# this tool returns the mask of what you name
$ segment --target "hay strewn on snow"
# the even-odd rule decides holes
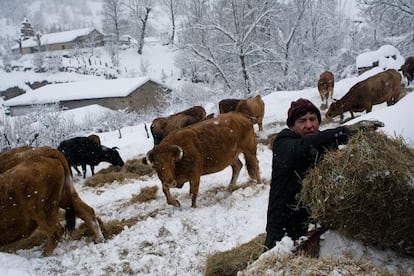
[[[87,178],[84,185],[91,187],[100,187],[108,183],[111,183],[115,181],[122,182],[126,179],[137,179],[144,176],[150,176],[154,174],[154,170],[148,165],[144,165],[142,162],[142,156],[134,159],[127,160],[123,167],[115,166],[111,166],[105,169],[101,170],[94,175]]]
[[[389,248],[407,255],[414,255],[414,188],[413,184],[414,172],[414,152],[399,138],[390,138],[379,132],[360,133],[351,138],[348,144],[340,150],[328,152],[321,163],[311,170],[304,180],[302,191],[298,197],[312,210],[312,214],[319,222],[352,238],[377,246]]]
[[[257,261],[249,266],[244,270],[239,272],[237,276],[276,275],[372,275],[391,276],[393,274],[380,267],[374,265],[367,262],[351,260],[353,259],[344,258],[337,260],[330,258],[313,258],[302,255],[293,256],[285,253],[271,252],[271,253],[262,255]]]

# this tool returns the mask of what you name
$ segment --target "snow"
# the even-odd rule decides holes
[[[370,51],[363,53],[359,54],[356,58],[356,64],[357,68],[370,67],[377,61],[380,68],[390,68],[399,69],[402,64],[404,63],[404,59],[396,48],[391,45],[383,45],[378,50],[374,51]],[[394,65],[390,66],[390,63]]]
[[[14,254],[0,253],[0,275],[118,275],[123,274],[146,275],[203,275],[205,262],[208,255],[218,251],[225,251],[249,241],[265,231],[269,186],[271,172],[272,152],[267,146],[258,145],[257,154],[263,183],[237,190],[231,193],[225,190],[230,179],[232,169],[228,168],[218,173],[202,176],[197,209],[191,208],[191,200],[188,194],[188,183],[181,189],[170,190],[182,204],[179,208],[168,205],[160,188],[156,199],[145,203],[136,203],[125,206],[134,194],[138,194],[141,188],[151,186],[160,187],[160,182],[156,175],[123,183],[113,182],[99,188],[86,187],[82,178],[75,176],[74,181],[81,198],[91,206],[103,221],[127,219],[135,216],[156,213],[130,227],[126,227],[122,232],[100,244],[94,244],[89,237],[84,237],[80,240],[72,240],[69,236],[60,242],[51,256],[41,257],[42,246],[19,251]],[[321,246],[321,255],[339,258],[345,255],[367,260],[385,267],[393,272],[398,271],[414,273],[414,260],[395,256],[393,252],[376,250],[352,240],[348,240],[334,232],[329,231],[324,236]],[[410,116],[413,112],[414,93],[410,93],[390,108],[385,104],[375,105],[371,114],[356,113],[361,116],[347,123],[351,123],[363,119],[376,119],[384,122],[385,126],[382,130],[390,136],[402,136],[410,146],[414,146],[414,130]],[[308,98],[319,107],[321,101],[316,87],[296,91],[278,91],[263,97],[265,105],[264,131],[258,135],[263,136],[280,131],[284,127],[290,102],[300,97]],[[117,146],[124,161],[144,155],[153,146],[153,140],[146,137],[143,122],[137,122],[136,126],[122,128],[122,139],[117,131],[113,132],[99,133],[103,145],[112,147]],[[156,44],[145,50],[142,58],[146,58],[156,75],[164,64],[165,58],[171,49]],[[356,83],[382,70],[382,68],[374,68],[360,76],[335,81],[334,97],[340,98]],[[102,108],[96,105],[64,112],[66,116],[71,116],[79,121],[92,112],[102,112]],[[289,252],[293,243],[286,238],[269,252]],[[22,73],[7,74],[0,70],[0,79],[9,82],[21,82]],[[94,90],[104,91],[106,84],[91,79],[90,83]],[[140,66],[136,56],[125,56],[121,59],[132,65],[131,60],[135,60],[135,67]],[[238,181],[239,184],[248,181],[247,171],[243,168]],[[337,119],[327,124],[323,124],[322,129],[339,125]],[[27,72],[24,79],[32,79],[37,77]],[[172,63],[165,70],[177,70]],[[108,163],[102,163],[96,170],[107,167]],[[216,103],[206,103],[206,107],[217,106]],[[85,81],[85,76],[81,76],[79,80]]]

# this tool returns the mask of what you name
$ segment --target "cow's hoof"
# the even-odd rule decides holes
[[[175,200],[171,202],[169,202],[167,203],[176,207],[180,207],[181,206],[179,201],[177,200]]]

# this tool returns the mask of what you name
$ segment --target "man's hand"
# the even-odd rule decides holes
[[[352,135],[355,134],[360,131],[374,131],[379,127],[384,127],[384,123],[380,121],[374,120],[363,120],[353,124],[345,126],[345,131],[348,135]]]

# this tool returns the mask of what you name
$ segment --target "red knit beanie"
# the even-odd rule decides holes
[[[288,111],[288,115],[287,122],[288,127],[292,127],[297,119],[302,116],[309,112],[316,114],[319,123],[321,123],[321,114],[319,110],[313,103],[306,99],[300,98],[298,100],[294,101],[291,102],[291,105]]]

